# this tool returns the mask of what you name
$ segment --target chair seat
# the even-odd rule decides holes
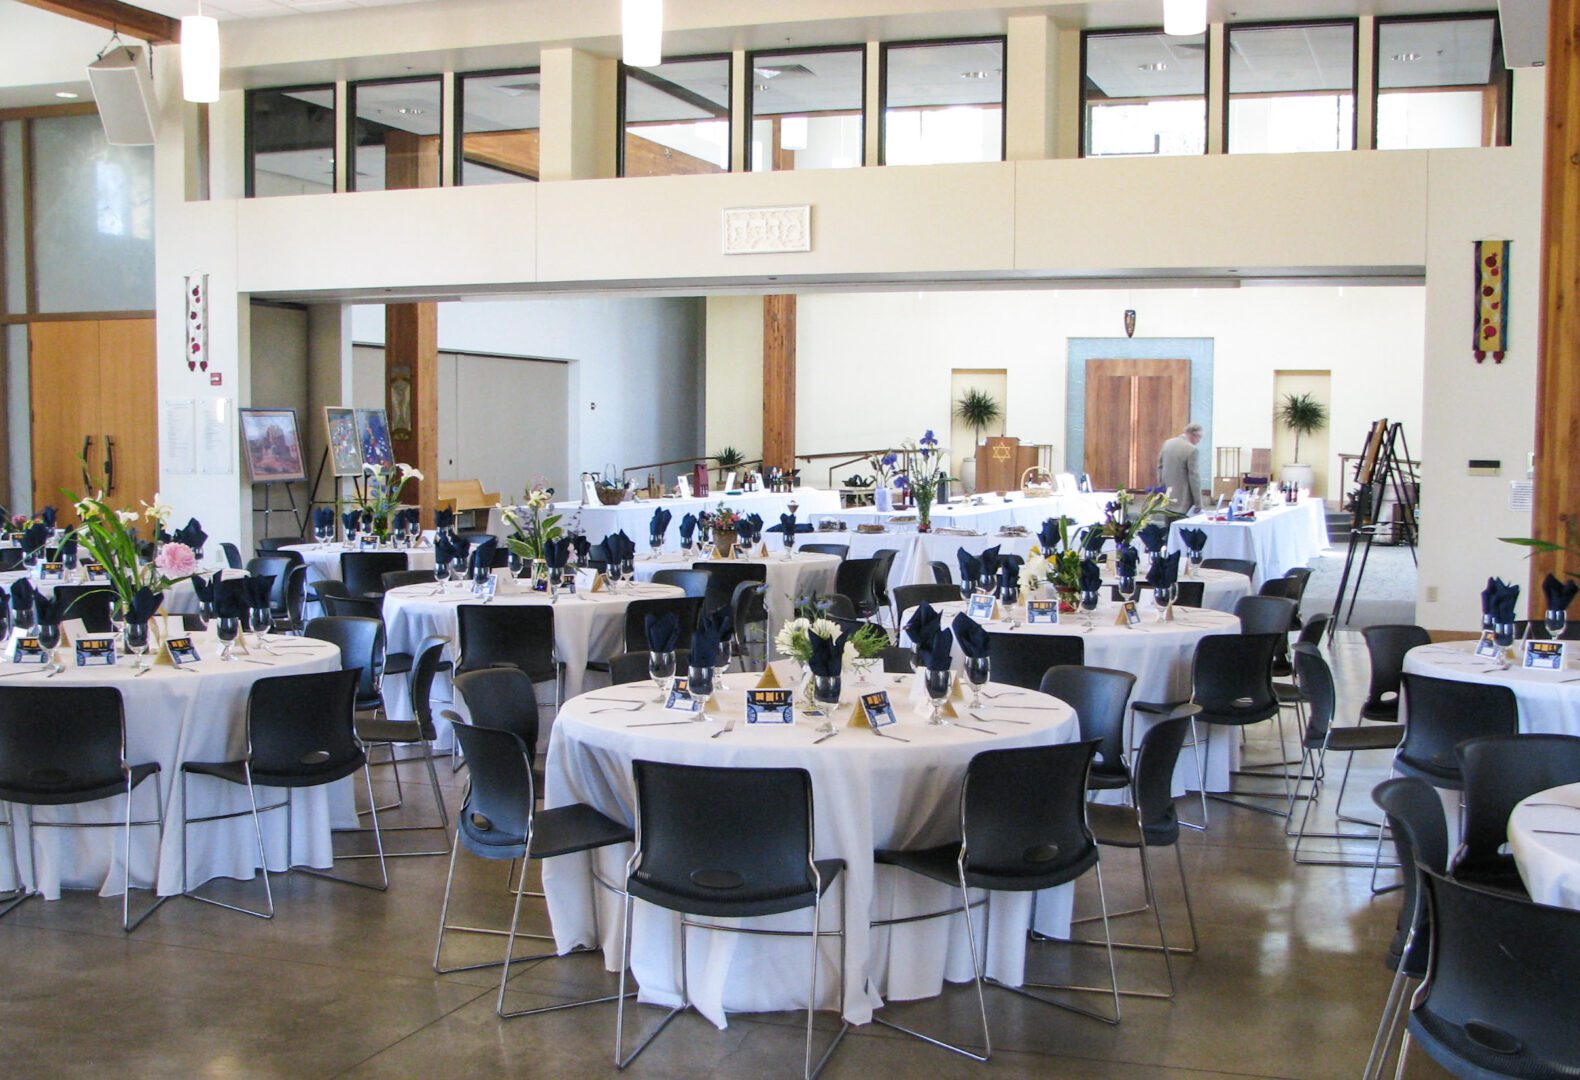
[[[734,887],[714,888],[699,884],[683,890],[675,891],[658,887],[642,879],[640,869],[628,879],[628,892],[633,896],[669,910],[710,917],[746,917],[763,916],[799,910],[812,906],[816,898],[811,888],[782,890],[767,894],[760,892],[753,894],[749,881]],[[822,893],[826,893],[846,864],[842,859],[814,860],[820,879]],[[732,894],[739,894],[740,898],[732,899]]]
[[[1370,750],[1395,749],[1401,742],[1405,733],[1403,724],[1338,727],[1330,729],[1327,744],[1329,749],[1341,752]],[[1308,749],[1319,749],[1322,744],[1321,740],[1309,739],[1305,741]]]
[[[414,743],[423,741],[424,737],[420,724],[415,720],[396,721],[381,715],[357,716],[355,723],[355,730],[358,737],[365,743]]]
[[[1270,719],[1278,715],[1279,704],[1275,701],[1266,705],[1246,708],[1234,708],[1223,711],[1216,711],[1204,708],[1197,716],[1197,720],[1204,723],[1226,726],[1244,726]]]
[[[1437,787],[1455,790],[1463,790],[1464,780],[1451,751],[1428,760],[1402,754],[1396,756],[1394,762],[1395,771],[1401,775],[1419,778]]]
[[[133,789],[149,777],[160,772],[161,766],[155,762],[129,766],[129,776],[108,776],[82,779],[78,782],[69,784],[44,775],[34,777],[31,785],[19,787],[0,787],[0,801],[36,806],[80,804],[124,794],[128,789],[128,781]]]
[[[583,851],[614,844],[635,842],[632,828],[614,820],[585,804],[577,803],[538,811],[534,817],[531,855],[535,858],[546,858]]]
[[[1155,823],[1142,829],[1139,825],[1135,808],[1127,805],[1089,803],[1087,807],[1087,821],[1099,845],[1134,849],[1140,847],[1143,841],[1150,847],[1167,846],[1178,841],[1179,827],[1177,820]]]
[[[1041,862],[1025,861],[1011,872],[989,873],[967,869],[965,882],[971,887],[1002,891],[1036,891],[1073,881],[1097,862],[1097,851],[1094,845],[1071,858],[1056,851],[1051,859]],[[958,866],[961,843],[954,842],[932,848],[913,850],[880,850],[875,853],[875,862],[902,868],[947,885],[959,885]]]
[[[251,774],[253,785],[260,787],[285,788],[305,788],[325,785],[351,775],[361,768],[366,758],[365,754],[359,753],[343,761],[320,766],[304,764],[302,773],[274,774],[254,769]],[[228,762],[185,762],[180,766],[183,772],[214,777],[234,784],[245,785],[248,780],[244,761]]]
[[[1528,890],[1513,857],[1508,855],[1498,855],[1490,858],[1464,859],[1452,868],[1452,876],[1456,881],[1507,893],[1529,899]]]
[[[1455,1075],[1476,1080],[1503,1080],[1510,1077],[1549,1078],[1580,1078],[1580,1070],[1572,1062],[1553,1060],[1533,1060],[1522,1050],[1513,1054],[1500,1052],[1483,1045],[1470,1037],[1465,1027],[1428,1012],[1413,1011],[1409,1014],[1408,1031],[1416,1044],[1442,1066],[1453,1068]]]
[[[1125,788],[1132,781],[1129,772],[1121,766],[1111,767],[1094,763],[1088,775],[1087,790],[1116,790]]]
[[[383,669],[383,675],[408,674],[412,669],[414,662],[413,654],[405,652],[389,652],[385,654]]]
[[[1383,701],[1373,702],[1368,702],[1361,707],[1360,715],[1363,719],[1376,721],[1397,722],[1399,714],[1399,702],[1397,696]]]

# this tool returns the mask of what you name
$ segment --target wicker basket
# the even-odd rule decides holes
[[[601,504],[607,506],[612,506],[620,504],[628,493],[624,487],[607,488],[602,486],[595,486],[595,491]]]

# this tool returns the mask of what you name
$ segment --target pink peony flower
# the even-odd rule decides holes
[[[154,564],[166,577],[174,579],[191,576],[196,568],[196,560],[192,549],[187,544],[172,542],[162,545]]]

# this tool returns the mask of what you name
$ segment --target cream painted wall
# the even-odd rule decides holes
[[[308,410],[310,396],[308,312],[300,308],[255,304],[249,306],[251,329],[252,362],[250,366],[250,394],[252,402],[259,408],[290,408],[296,412],[299,436],[302,440],[305,468],[310,479],[317,465],[317,456],[311,451],[310,430],[321,425],[321,414],[317,426]],[[297,535],[297,527],[290,513],[269,515],[269,530],[272,535]],[[255,511],[253,515],[254,535],[265,536],[265,516]],[[283,494],[275,493],[273,505],[286,505]]]
[[[762,415],[763,397],[762,374],[763,317],[760,296],[715,296],[706,299],[706,329],[705,452],[714,453],[726,446],[734,446],[749,460],[759,459],[762,452]]]

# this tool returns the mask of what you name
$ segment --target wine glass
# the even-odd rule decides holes
[[[149,646],[149,628],[147,622],[125,622],[122,628],[122,638],[126,647],[136,658],[134,670],[141,671],[144,667],[144,654]]]
[[[783,534],[783,539],[784,559],[789,560],[794,558],[794,551],[796,540],[796,534],[792,531],[786,530]]]
[[[60,555],[64,569],[67,573],[68,580],[78,563],[78,551],[75,545],[69,547],[62,545]]]
[[[622,561],[618,559],[610,559],[607,565],[607,569],[606,573],[611,590],[620,583],[622,572]]]
[[[415,515],[407,522],[407,531],[410,545],[415,548],[421,539],[422,531],[422,527],[420,519]]]
[[[216,632],[218,639],[223,643],[220,657],[221,661],[230,661],[234,659],[232,653],[234,645],[240,630],[240,618],[233,616],[222,616],[217,621]]]
[[[699,721],[704,720],[708,700],[713,695],[715,687],[714,681],[715,669],[710,666],[705,667],[689,666],[688,671],[688,694],[699,703],[694,720]]]
[[[654,561],[658,560],[663,547],[665,538],[663,534],[655,533],[650,535],[649,541],[651,556]]]
[[[266,603],[252,607],[251,612],[251,620],[252,628],[260,645],[262,644],[263,635],[273,628],[273,614],[271,606]]]
[[[986,656],[976,657],[967,656],[964,661],[964,674],[973,691],[973,695],[970,706],[973,710],[981,707],[981,692],[990,680],[990,658]]]
[[[466,561],[460,558],[455,558],[449,564],[449,581],[453,583],[459,583],[464,579],[467,569],[467,565]]]
[[[64,670],[56,661],[54,651],[61,641],[61,631],[58,623],[52,622],[39,625],[37,633],[40,644],[48,655],[48,669],[52,672]]]
[[[448,574],[449,561],[436,558],[433,569],[434,576],[436,584],[434,594],[442,594]]]
[[[931,709],[928,721],[930,725],[941,726],[947,724],[942,714],[942,710],[952,688],[953,672],[949,669],[923,668],[923,672],[925,689],[931,705]]]
[[[718,663],[716,669],[716,690],[723,691],[728,689],[725,683],[725,674],[733,656],[737,655],[735,651],[733,637],[720,638],[718,645]]]
[[[1092,612],[1097,608],[1099,601],[1099,590],[1095,589],[1082,590],[1080,601],[1080,606],[1085,615],[1086,626],[1093,626]]]
[[[821,715],[825,718],[816,730],[818,735],[828,735],[835,731],[834,718],[842,691],[842,679],[840,675],[822,675],[814,674],[812,680],[813,697],[820,707]]]
[[[1563,609],[1550,609],[1545,612],[1544,625],[1550,638],[1554,640],[1561,640],[1567,625],[1567,611]]]
[[[1134,576],[1122,577],[1118,581],[1118,590],[1120,598],[1125,601],[1134,601],[1139,592],[1138,579]]]
[[[959,588],[963,600],[969,600],[976,590],[977,583],[962,576]]]
[[[1158,621],[1165,621],[1168,606],[1173,600],[1177,591],[1177,585],[1154,587],[1154,603],[1158,610]]]
[[[628,586],[635,586],[635,572],[633,560],[629,557],[621,560],[621,574]]]
[[[683,558],[689,559],[693,550],[693,541],[691,537],[682,535],[680,544],[680,548]]]
[[[1202,549],[1188,549],[1188,566],[1191,576],[1195,577],[1200,575],[1201,565],[1204,561],[1205,557],[1204,548]]]
[[[674,651],[650,651],[648,668],[649,674],[659,691],[658,697],[654,699],[655,703],[663,703],[667,701],[668,693],[676,668],[676,655]]]

